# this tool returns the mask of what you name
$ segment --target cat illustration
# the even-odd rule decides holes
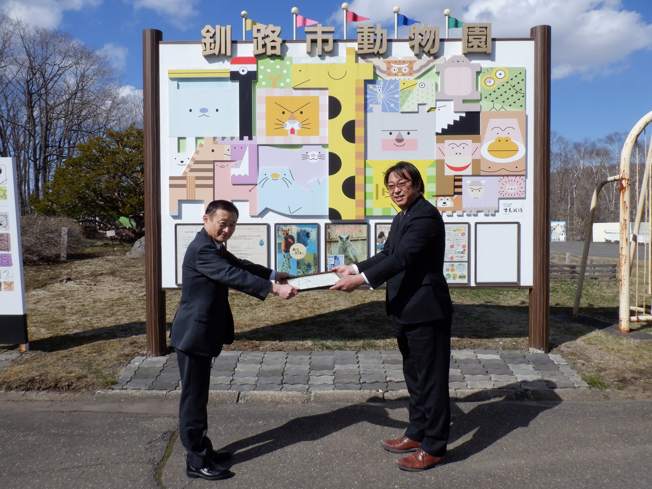
[[[379,245],[381,246],[385,244],[387,238],[386,237],[384,231],[380,231],[380,232],[377,237],[377,245]]]
[[[283,242],[282,243],[282,249],[283,253],[289,253],[292,245],[295,244],[295,238],[293,235],[289,234],[289,229],[282,229]]]
[[[283,257],[283,262],[280,268],[280,272],[290,273],[291,269],[291,255],[286,253]]]
[[[310,183],[317,178],[318,184],[324,184],[328,176],[328,150],[319,145],[304,145],[299,151],[277,148],[269,146],[260,146],[259,151],[258,160],[261,170],[268,169],[278,169],[281,165],[292,173],[295,183],[304,190],[312,191]]]
[[[294,114],[290,114],[287,120],[283,124],[283,128],[288,131],[288,135],[296,135],[299,130],[302,126],[301,122],[297,120],[296,116]]]
[[[303,160],[307,160],[311,162],[318,162],[319,160],[326,161],[326,151],[319,146],[306,146],[300,151],[301,159]]]
[[[328,185],[326,179],[321,183],[314,179],[310,184],[310,190],[305,190],[296,184],[292,171],[287,168],[264,168],[259,171],[258,190],[258,214],[267,209],[283,214],[311,216],[328,215]]]
[[[287,137],[298,136],[314,136],[319,134],[319,124],[316,125],[311,122],[319,120],[319,97],[309,96],[294,97],[292,96],[267,96],[265,99],[265,111],[266,121],[268,126],[267,131],[267,136],[274,136],[279,135],[278,131],[287,131]]]
[[[350,235],[339,235],[338,237],[339,239],[337,253],[345,256],[345,265],[350,265],[358,262],[359,260],[357,253],[353,244],[350,240]]]
[[[297,230],[297,238],[298,242],[304,245],[308,249],[313,242],[315,242],[317,235],[317,230],[314,228],[303,227],[299,227]]]

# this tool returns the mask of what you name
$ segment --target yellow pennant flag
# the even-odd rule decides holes
[[[260,25],[263,29],[267,27],[267,25],[265,24],[258,23],[250,19],[246,19],[246,23],[245,23],[247,31],[252,30],[254,25]]]

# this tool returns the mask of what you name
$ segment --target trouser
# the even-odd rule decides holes
[[[201,468],[209,465],[213,448],[210,439],[206,436],[207,430],[207,405],[209,393],[211,364],[213,358],[176,350],[181,380],[181,393],[179,409],[180,439],[187,453],[187,460],[190,465],[196,468]]]
[[[451,317],[439,320],[415,324],[401,324],[395,321],[396,333],[399,348],[403,357],[403,367],[405,380],[409,394],[409,426],[404,435],[413,441],[422,442],[421,448],[430,455],[441,456],[445,454],[449,436],[451,415],[448,383],[450,360]]]

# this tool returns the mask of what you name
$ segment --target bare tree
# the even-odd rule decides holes
[[[585,232],[593,191],[600,182],[619,173],[621,153],[627,134],[616,132],[601,139],[593,140],[586,139],[580,142],[571,142],[554,131],[551,138],[551,219],[567,221],[567,237],[572,240],[585,239]],[[601,192],[594,222],[617,222],[619,218],[619,187],[617,183],[605,187]],[[641,177],[644,167],[642,157],[640,161],[632,160],[632,188],[637,189],[640,185],[635,176],[638,168]],[[635,210],[637,197],[633,197],[631,207]]]
[[[0,72],[0,151],[17,159],[19,173],[20,199],[23,212],[29,211],[29,195],[43,196],[43,186],[50,180],[55,169],[71,156],[77,145],[109,129],[122,127],[138,121],[138,112],[125,109],[118,78],[104,56],[87,48],[64,33],[26,25],[0,18],[0,65],[4,67]],[[129,99],[129,106],[135,104]]]

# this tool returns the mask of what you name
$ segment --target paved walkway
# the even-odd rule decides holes
[[[244,392],[259,391],[295,392],[309,394],[319,391],[400,391],[406,389],[402,369],[402,361],[400,351],[358,351],[266,352],[238,351],[224,351],[214,360],[211,375],[211,390]],[[559,354],[532,354],[509,350],[456,350],[451,353],[450,390],[498,389],[502,388],[540,390],[585,388],[589,387]],[[176,354],[165,357],[137,357],[126,367],[114,389],[137,391],[172,391],[181,389]]]
[[[8,367],[11,362],[16,358],[20,356],[20,353],[16,352],[11,352],[13,353],[0,353],[0,371],[5,368]]]

